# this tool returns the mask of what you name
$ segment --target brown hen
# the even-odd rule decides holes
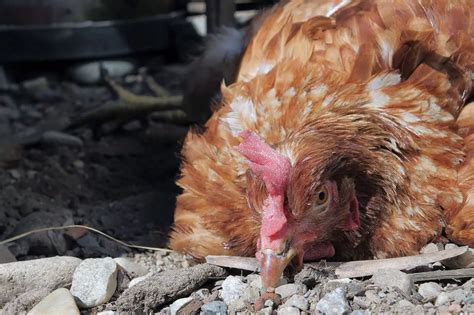
[[[201,259],[207,255],[256,255],[260,262],[265,287],[270,291],[290,260],[300,265],[304,259],[334,258],[343,259],[379,258],[414,254],[423,246],[444,232],[453,242],[474,246],[474,103],[467,104],[471,96],[474,65],[474,6],[471,0],[431,0],[318,1],[294,0],[282,3],[269,12],[245,51],[235,84],[221,87],[222,97],[221,106],[208,121],[204,134],[189,132],[182,151],[184,159],[178,183],[184,190],[177,200],[174,229],[171,235],[171,248]]]

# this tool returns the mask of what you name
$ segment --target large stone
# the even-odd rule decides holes
[[[81,263],[80,259],[73,257],[53,257],[48,258],[0,264],[0,305],[3,305],[21,294],[35,290],[42,290],[46,289],[50,292],[62,287],[68,287],[72,281],[73,273],[77,266]]]
[[[76,299],[81,308],[90,308],[108,302],[114,293],[117,287],[117,264],[113,259],[108,257],[109,258],[91,259],[86,259],[77,267],[74,273],[72,282],[71,291],[72,294]]]
[[[80,315],[80,312],[75,302],[73,297],[68,289],[61,288],[54,291],[46,297],[31,310],[27,315]]]
[[[413,282],[410,276],[405,273],[395,269],[383,269],[378,271],[373,275],[372,280],[374,284],[380,287],[384,288],[393,287],[397,287],[405,293],[410,294],[413,287]]]
[[[189,268],[177,270],[171,270],[154,274],[143,281],[124,291],[116,301],[116,305],[119,313],[131,313],[136,312],[141,313],[146,312],[157,311],[162,305],[168,304],[179,298],[188,296],[193,292],[198,289],[211,278],[223,277],[227,275],[225,270],[217,266],[206,264],[201,264]]]
[[[338,288],[333,291],[327,294],[317,303],[316,308],[320,313],[328,315],[341,315],[347,313],[351,311],[351,309],[347,300],[343,289]]]

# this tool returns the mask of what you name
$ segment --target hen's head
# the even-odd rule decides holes
[[[359,213],[358,202],[356,198],[353,179],[337,173],[337,165],[315,163],[313,156],[300,156],[293,166],[288,158],[268,145],[253,132],[246,131],[240,134],[243,140],[237,149],[247,160],[249,165],[248,184],[248,192],[249,202],[254,210],[260,213],[261,218],[260,237],[257,243],[257,250],[256,257],[260,261],[263,284],[268,291],[272,292],[285,268],[292,260],[298,268],[302,265],[303,259],[317,259],[334,255],[334,248],[330,242],[331,237],[338,232],[356,230],[359,226]],[[313,149],[310,154],[318,155],[317,148]]]

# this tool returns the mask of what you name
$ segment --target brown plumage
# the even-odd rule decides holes
[[[245,51],[236,82],[229,86],[222,85],[222,105],[210,118],[203,134],[188,133],[182,153],[184,159],[178,183],[184,190],[177,200],[174,230],[171,234],[171,247],[199,258],[209,255],[256,255],[261,261],[265,285],[269,289],[289,261],[333,256],[338,259],[380,258],[413,254],[444,231],[456,243],[474,246],[474,104],[466,105],[472,95],[472,81],[474,66],[474,11],[471,0],[402,0],[318,1],[294,0],[285,2],[271,10]],[[288,162],[291,169],[281,171]]]

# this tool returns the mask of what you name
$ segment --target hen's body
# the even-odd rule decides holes
[[[315,1],[293,0],[272,9],[246,49],[236,83],[222,87],[222,106],[207,123],[204,134],[189,133],[182,152],[184,159],[178,183],[184,190],[177,200],[174,230],[171,235],[171,247],[199,258],[208,255],[255,255],[261,220],[258,205],[263,203],[260,187],[248,178],[246,160],[233,148],[240,143],[239,132],[250,129],[292,162],[303,166],[294,176],[295,182],[289,203],[294,210],[307,201],[307,196],[297,190],[333,169],[331,176],[343,179],[348,176],[354,179],[356,195],[360,205],[360,227],[350,231],[337,229],[319,239],[334,244],[338,258],[389,257],[414,253],[445,230],[453,241],[474,246],[474,136],[470,135],[474,120],[473,105],[467,106],[457,122],[459,115],[471,95],[471,79],[474,68],[474,16],[471,0],[411,1],[407,0],[343,1]],[[329,216],[327,222],[319,222],[323,231],[338,223]],[[324,165],[324,169],[313,170],[313,164]],[[305,172],[304,163],[311,163]]]

